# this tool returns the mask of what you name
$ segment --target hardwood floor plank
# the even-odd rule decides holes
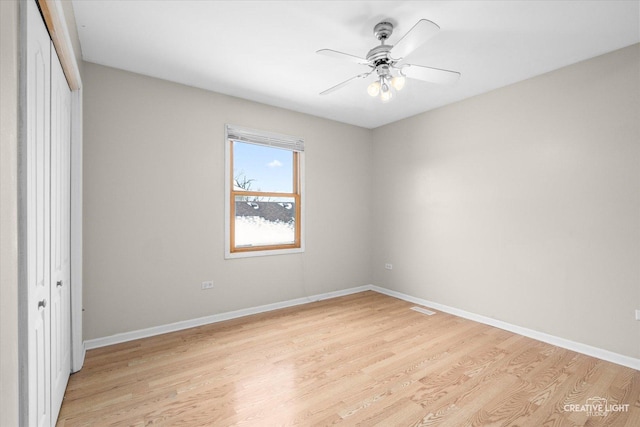
[[[640,372],[444,313],[429,316],[410,310],[413,304],[370,291],[213,324],[88,351],[84,369],[71,376],[57,426],[227,426],[316,425],[451,426],[640,426]],[[628,409],[598,416],[574,409],[599,396],[616,405],[628,405]]]

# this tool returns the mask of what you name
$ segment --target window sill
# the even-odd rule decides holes
[[[234,259],[267,256],[284,255],[288,254],[303,253],[305,249],[302,247],[300,248],[283,249],[265,250],[248,251],[238,252],[231,252],[225,249],[225,259]]]

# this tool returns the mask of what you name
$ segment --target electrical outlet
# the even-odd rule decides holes
[[[394,269],[393,268],[393,265],[389,263],[386,263],[385,265],[385,269],[390,270]]]
[[[640,309],[636,309],[635,312],[635,319],[639,321],[640,321]]]
[[[201,289],[204,290],[213,288],[214,284],[213,285],[213,281],[203,281],[201,284]]]

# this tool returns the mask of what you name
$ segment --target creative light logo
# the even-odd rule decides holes
[[[602,417],[607,415],[612,412],[627,412],[629,408],[630,404],[609,404],[606,398],[596,396],[586,399],[585,404],[565,404],[563,408],[565,412],[585,412],[589,416],[595,416]]]

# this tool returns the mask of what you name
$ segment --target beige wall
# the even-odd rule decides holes
[[[18,390],[19,379],[18,342],[18,278],[17,223],[17,163],[18,127],[18,1],[0,1],[0,187],[0,371],[0,426],[17,426],[19,417]]]
[[[363,285],[371,283],[370,236],[371,131],[364,129],[89,63],[84,63],[84,328],[86,340],[199,317]],[[228,123],[303,137],[306,145],[306,252],[301,254],[224,260],[224,126]],[[200,290],[200,282],[213,279],[214,289],[205,291]]]
[[[374,223],[373,260],[374,284],[428,300],[636,358],[640,357],[640,322],[634,320],[634,310],[640,308],[640,93],[639,44],[374,130],[373,141],[374,196],[373,201]],[[394,270],[384,270],[384,262],[394,263]]]

